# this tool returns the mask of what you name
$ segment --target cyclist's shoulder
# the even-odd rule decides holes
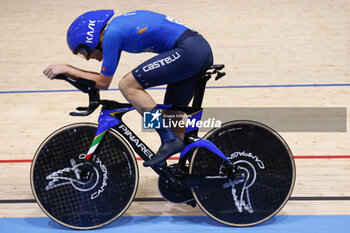
[[[107,38],[112,38],[114,39],[123,37],[125,35],[125,31],[128,26],[128,25],[119,20],[119,16],[118,16],[111,20],[111,21],[107,26],[104,32],[104,37]]]
[[[133,11],[126,13],[122,15],[119,16],[136,16],[134,17],[141,16],[164,16],[164,15],[153,11],[147,10],[137,10]]]
[[[119,35],[123,35],[126,36],[130,34],[130,32],[134,31],[135,27],[142,25],[152,26],[153,25],[159,25],[166,17],[166,16],[158,13],[146,10],[135,10],[137,11],[132,11],[118,16],[112,19],[110,23],[108,25],[105,31],[105,32],[108,36],[115,37]]]
[[[132,26],[134,22],[137,23],[139,23],[141,21],[149,23],[155,20],[155,21],[159,20],[163,20],[166,16],[162,14],[151,11],[145,10],[137,10],[135,11],[127,12],[127,13],[120,15],[114,18],[111,22],[113,24],[118,24],[121,26]]]

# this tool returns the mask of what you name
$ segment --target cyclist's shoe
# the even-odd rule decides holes
[[[150,167],[156,166],[160,164],[173,155],[182,151],[185,147],[184,141],[177,137],[176,138],[170,141],[162,143],[162,144],[159,149],[155,156],[150,160],[144,162],[143,165],[146,167]]]

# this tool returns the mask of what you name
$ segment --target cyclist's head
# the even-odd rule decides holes
[[[90,55],[92,51],[100,45],[100,33],[114,14],[114,10],[99,10],[95,11],[90,11],[83,14],[76,19],[70,26],[67,32],[67,43],[70,49],[74,54],[81,53],[86,53],[86,52]]]

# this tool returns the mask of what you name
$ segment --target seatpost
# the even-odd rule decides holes
[[[205,89],[207,81],[211,78],[211,75],[207,74],[205,72],[200,74],[199,73],[200,77],[198,80],[198,82],[195,90],[194,97],[192,105],[192,107],[201,108],[203,100]]]

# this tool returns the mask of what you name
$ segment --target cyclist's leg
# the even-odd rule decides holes
[[[149,101],[154,99],[143,90],[150,87],[161,85],[177,83],[190,78],[208,66],[208,63],[212,63],[212,55],[210,47],[203,37],[199,36],[193,36],[180,42],[176,48],[156,56],[143,63],[121,80],[120,86],[119,86],[124,96],[141,112],[143,108],[148,110],[152,108],[155,112],[156,103]],[[169,143],[168,147],[166,142],[172,142],[173,139],[178,141],[178,137],[173,133],[168,131],[170,129],[165,127],[160,130],[157,130],[160,135],[162,140],[162,144],[156,156],[151,161],[147,161],[145,165],[148,166],[153,166],[165,160],[172,155],[182,150],[183,146],[183,143]],[[183,90],[182,88],[176,97],[184,96]],[[140,85],[128,85],[135,83],[134,78]],[[147,103],[153,103],[153,106],[146,106]],[[162,135],[166,135],[166,140],[163,140]],[[191,93],[189,100],[192,98],[193,93]],[[140,97],[144,95],[144,99]]]
[[[157,114],[156,104],[154,100],[136,80],[133,76],[131,72],[123,78],[119,83],[119,87],[123,94],[126,99],[136,108],[141,115],[143,114],[143,111],[150,111],[155,114]],[[184,148],[184,144],[182,140],[176,136],[176,134],[169,128],[165,126],[161,125],[161,128],[155,129],[159,135],[161,139],[162,144],[160,149],[157,154],[162,154],[165,158],[169,157],[173,154],[180,152]],[[160,122],[163,122],[161,114],[159,116]],[[157,156],[156,158],[160,159],[161,157]],[[153,166],[152,164],[148,166]]]
[[[189,78],[176,83],[168,84],[164,98],[164,104],[169,105],[180,105],[187,106],[190,102],[194,94],[198,78],[198,76],[196,75]],[[181,93],[181,95],[178,94]]]
[[[124,96],[136,109],[142,116],[143,112],[144,111],[150,111],[156,104],[154,100],[144,88],[139,83],[134,77],[132,73],[133,72],[130,72],[124,76],[120,81],[119,84],[119,88]]]
[[[122,78],[119,83],[119,88],[126,99],[142,114],[144,110],[150,110],[154,108],[156,104],[152,97],[144,90],[147,88],[181,81],[189,77],[191,77],[192,73],[182,68],[188,66],[188,57],[183,49],[176,48],[156,56],[148,60],[137,67]]]
[[[127,75],[119,82],[119,87],[124,96],[139,112],[139,113],[143,114],[143,111],[151,111],[160,114],[153,99],[145,90],[146,88],[161,85],[169,83],[164,77],[166,77],[166,74],[173,74],[172,70],[176,71],[180,68],[177,67],[181,66],[186,65],[186,60],[182,58],[186,56],[183,55],[184,51],[179,49],[174,49],[154,57],[147,61],[142,64]],[[172,141],[177,139],[177,137],[171,129],[165,126],[160,128],[156,130],[161,138],[162,144]],[[158,66],[156,72],[153,65],[159,61],[164,61],[167,59],[168,63],[164,62],[158,64],[163,64],[164,68],[160,65]],[[172,142],[175,145],[179,143]],[[170,61],[169,63],[169,59],[174,59]],[[170,63],[176,63],[177,64],[170,64]],[[164,122],[161,119],[160,122]]]
[[[166,105],[187,106],[190,102],[194,94],[194,93],[199,75],[195,75],[190,78],[183,80],[179,82],[167,85],[166,92],[164,98],[164,104]],[[172,116],[171,119],[172,121],[177,122],[183,120],[183,112],[179,111],[169,110],[163,110],[163,114],[168,116]],[[186,127],[180,127],[179,124],[175,124],[177,127],[172,128],[176,135],[182,139],[184,138]],[[181,93],[181,95],[178,94]]]
[[[198,82],[198,78],[200,78],[200,72],[204,71],[208,67],[213,64],[213,57],[211,51],[207,57],[199,72],[188,78],[184,80],[174,83],[168,84],[167,87],[164,99],[164,104],[169,105],[187,106],[190,102],[193,96]],[[164,110],[163,113],[167,115],[175,115],[173,121],[177,122],[183,119],[182,118],[183,112],[172,111]],[[184,127],[182,128],[178,126],[174,130],[177,136],[184,140],[184,138],[186,128]],[[210,46],[207,50],[208,51],[210,50]]]
[[[119,87],[124,96],[141,114],[145,111],[150,111],[155,113],[159,110],[156,108],[156,104],[152,97],[150,96],[134,77],[130,71],[119,83]],[[153,166],[165,160],[172,155],[177,153],[183,150],[184,146],[184,142],[178,137],[176,135],[171,129],[166,126],[161,125],[161,128],[157,129],[156,130],[160,136],[162,144],[155,156],[156,160],[152,159],[149,165],[146,161],[144,166]],[[160,122],[163,122],[161,114],[160,117]]]

